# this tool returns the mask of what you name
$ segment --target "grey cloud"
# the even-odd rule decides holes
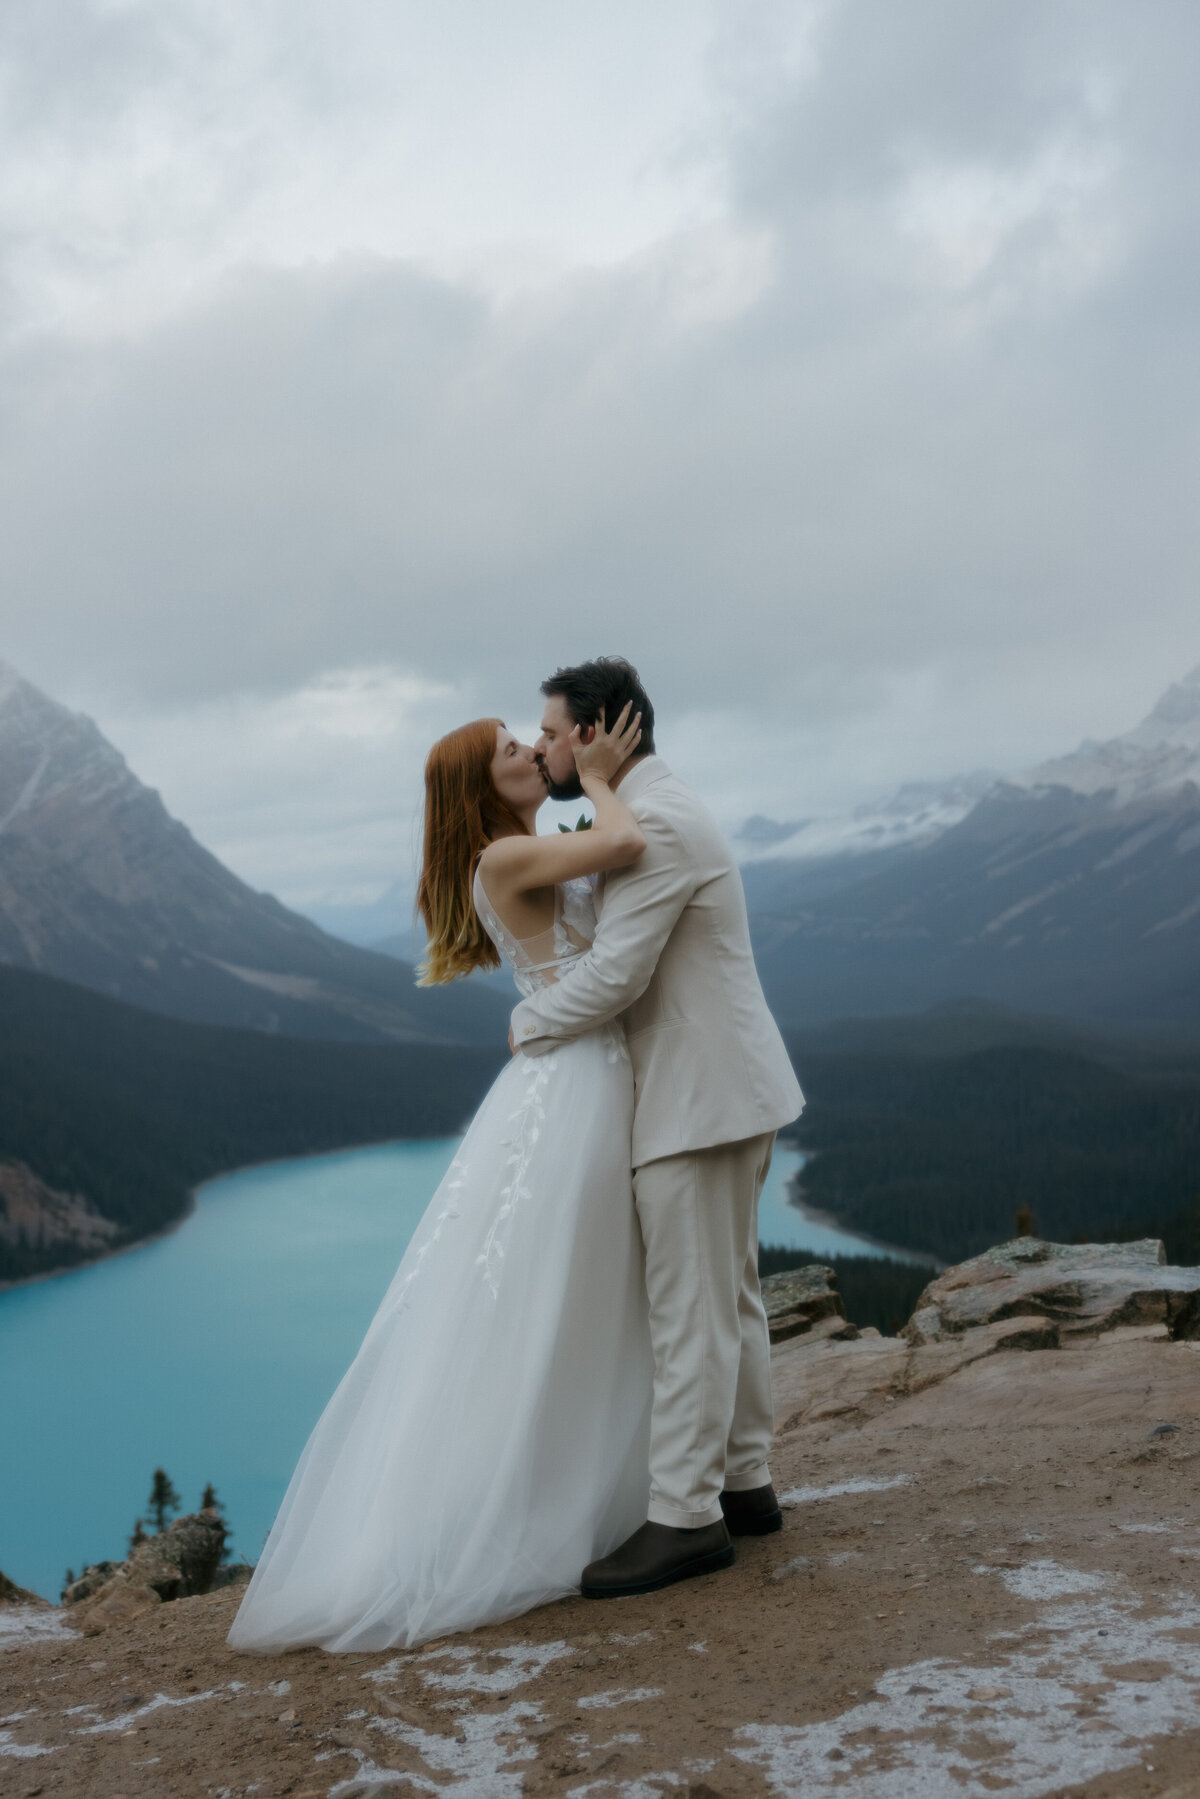
[[[937,678],[974,694],[944,750],[947,766],[977,763],[969,715],[996,708],[987,760],[1074,717],[1044,669],[1066,670],[1063,685],[1110,699],[1114,666],[1151,689],[1194,661],[1195,489],[1195,126],[1185,67],[1200,44],[1200,21],[1189,6],[987,4],[849,0],[827,10],[809,66],[736,125],[727,143],[731,219],[664,240],[654,252],[497,305],[476,289],[378,258],[239,275],[170,321],[126,339],[13,343],[1,367],[6,651],[38,678],[187,704],[238,688],[287,689],[325,668],[379,661],[512,694],[546,664],[616,646],[646,662],[667,711],[717,706],[852,733],[897,681]],[[981,249],[955,262],[954,179],[977,182]],[[914,180],[925,182],[925,220],[910,217]],[[989,212],[989,181],[1017,198]]]

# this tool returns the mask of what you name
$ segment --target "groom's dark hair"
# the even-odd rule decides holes
[[[634,757],[654,753],[654,711],[635,667],[622,657],[601,657],[574,667],[559,669],[540,685],[545,696],[560,696],[573,723],[589,727],[602,718],[606,729],[612,729],[625,703],[632,701],[631,715],[641,712],[641,737]]]

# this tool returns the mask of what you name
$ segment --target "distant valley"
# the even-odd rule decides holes
[[[793,1136],[810,1154],[806,1195],[847,1227],[950,1260],[1007,1233],[1021,1204],[1059,1235],[1165,1233],[1179,1259],[1200,1256],[1200,673],[1174,687],[1141,727],[1008,781],[975,775],[941,788],[911,785],[854,819],[814,827],[754,819],[739,840],[760,972],[811,1103]],[[484,980],[430,993],[413,984],[413,936],[393,933],[383,954],[346,943],[241,882],[174,820],[94,727],[0,666],[0,1283],[63,1267],[135,1241],[179,1218],[196,1183],[240,1164],[371,1141],[452,1133],[464,1123],[503,1059],[510,995]],[[396,920],[395,890],[364,923]]]
[[[420,990],[410,965],[342,942],[236,878],[174,819],[88,719],[74,715],[0,663],[0,1284],[65,1267],[124,1246],[179,1219],[195,1184],[236,1166],[366,1142],[449,1134],[461,1129],[503,1060],[510,1002],[486,986]]]
[[[805,1197],[847,1227],[953,1261],[1013,1232],[1023,1210],[1041,1233],[1064,1240],[1162,1236],[1176,1261],[1200,1260],[1200,670],[1169,690],[1141,726],[1107,743],[1090,743],[1019,778],[913,786],[849,819],[787,826],[759,818],[742,838],[746,884],[760,974],[809,1098],[794,1137],[809,1153]]]

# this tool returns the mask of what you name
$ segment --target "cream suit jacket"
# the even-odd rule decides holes
[[[637,863],[601,878],[597,892],[598,930],[592,949],[558,981],[519,1003],[513,1014],[514,1039],[520,1051],[535,1057],[616,1017],[623,1022],[636,1082],[632,1164],[737,1141],[780,1128],[797,1117],[805,1104],[777,1026],[766,1005],[753,960],[741,879],[728,846],[711,815],[656,755],[638,760],[617,789],[648,841]]]

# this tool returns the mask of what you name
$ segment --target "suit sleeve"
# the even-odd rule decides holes
[[[557,981],[519,1003],[512,1016],[513,1038],[520,1051],[537,1057],[561,1042],[578,1037],[619,1015],[646,990],[668,938],[698,884],[696,870],[677,833],[659,817],[650,816],[638,820],[648,846],[636,863],[607,877],[602,915],[592,949]]]

